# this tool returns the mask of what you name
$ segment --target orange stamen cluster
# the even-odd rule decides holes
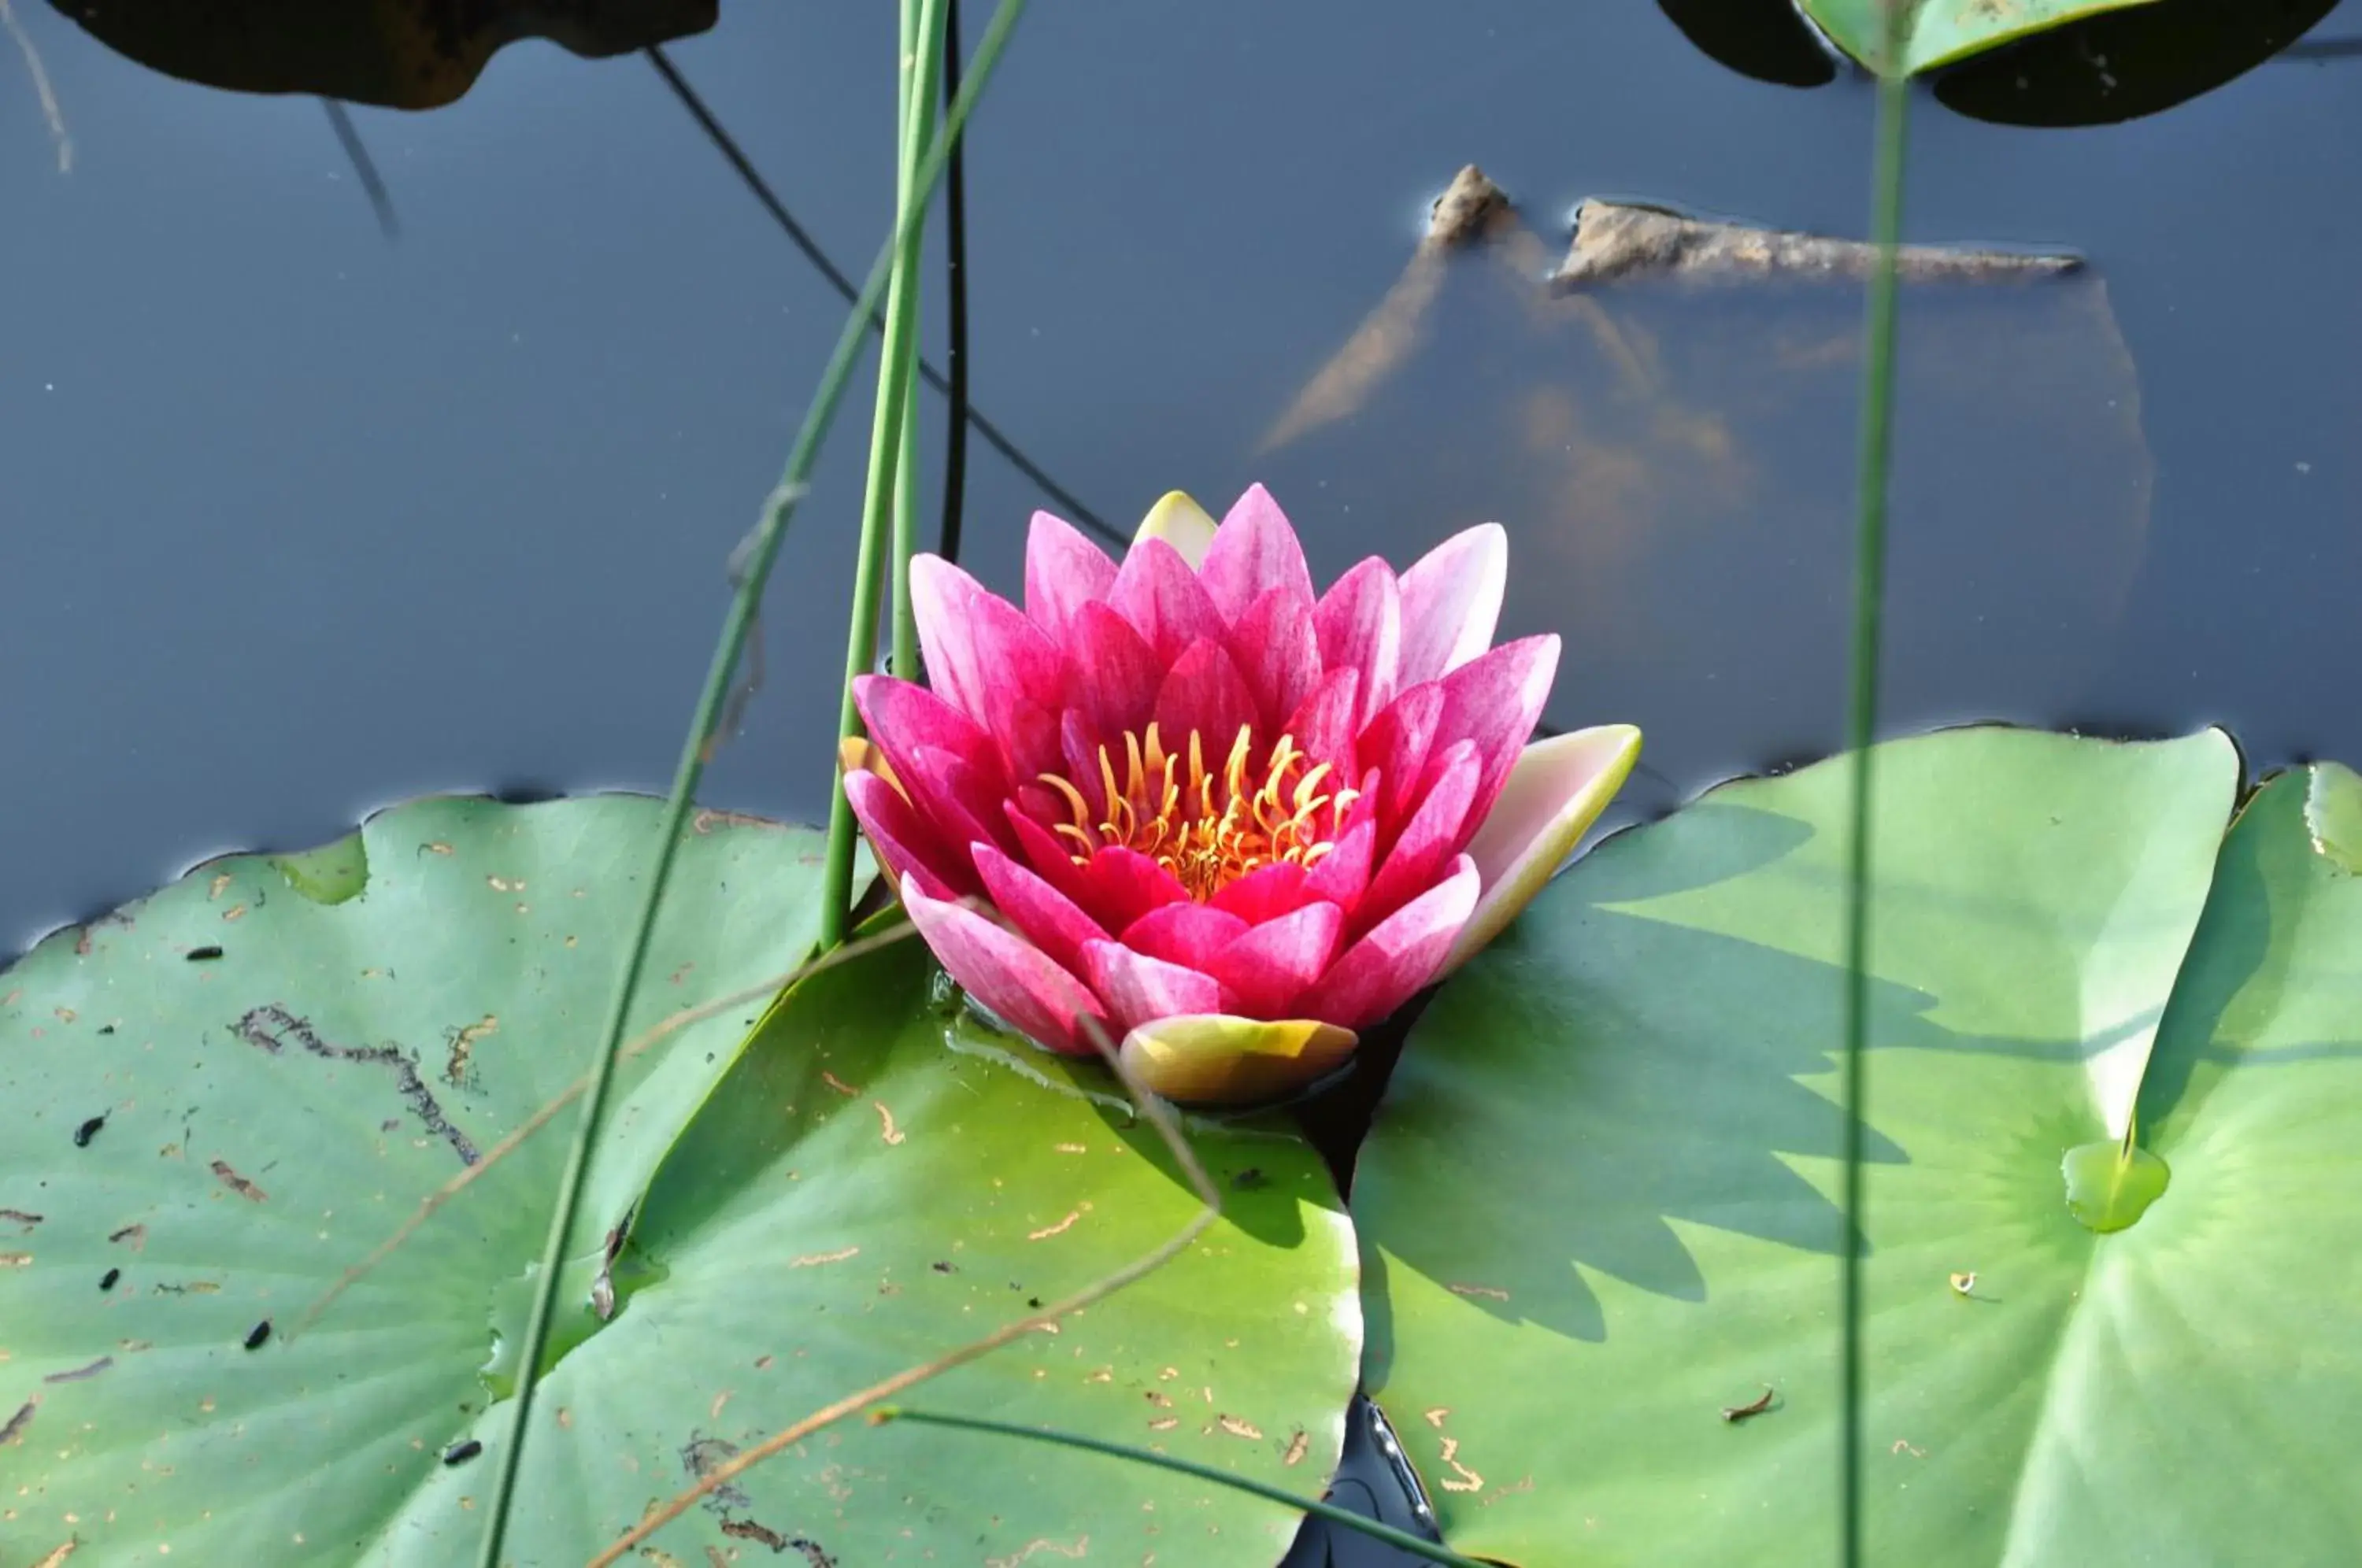
[[[1290,863],[1308,867],[1328,853],[1357,793],[1350,788],[1321,792],[1332,771],[1329,762],[1313,763],[1286,734],[1273,744],[1264,767],[1251,771],[1252,729],[1242,724],[1220,771],[1206,767],[1200,734],[1192,730],[1184,753],[1165,751],[1153,722],[1144,734],[1124,733],[1121,778],[1109,745],[1099,746],[1098,760],[1107,813],[1098,823],[1082,791],[1068,778],[1046,772],[1039,778],[1065,798],[1073,821],[1054,824],[1076,864],[1086,864],[1098,848],[1120,845],[1151,857],[1173,874],[1194,900],[1205,901],[1228,884],[1272,864]]]

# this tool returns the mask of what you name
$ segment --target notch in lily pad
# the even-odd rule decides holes
[[[331,905],[342,903],[359,895],[366,886],[369,872],[368,858],[362,834],[357,831],[329,844],[309,851],[270,856],[270,862],[294,891],[317,903]]]

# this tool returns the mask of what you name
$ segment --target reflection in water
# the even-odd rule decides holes
[[[1265,437],[1265,447],[1410,444],[1439,450],[1466,518],[1499,517],[1518,534],[1509,623],[1560,631],[1568,647],[1557,721],[1632,716],[1589,711],[1586,672],[1617,670],[1620,690],[1647,688],[1650,666],[1705,668],[1719,694],[1685,690],[1667,704],[1716,709],[1722,738],[1759,762],[1833,724],[1843,652],[1860,335],[1858,284],[1718,276],[1712,287],[1645,276],[1555,293],[1542,282],[1552,259],[1542,237],[1512,221],[1453,255],[1430,239],[1342,349],[1313,374]],[[2145,558],[2155,466],[2142,429],[2139,380],[2101,278],[2084,271],[2010,281],[1906,284],[1898,381],[1889,664],[1894,706],[1965,717],[2051,708],[2098,671]],[[1691,778],[1722,756],[1658,757]]]

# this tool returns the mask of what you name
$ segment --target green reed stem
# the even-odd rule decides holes
[[[646,962],[653,929],[702,769],[708,740],[726,705],[737,664],[787,526],[839,405],[892,269],[944,168],[949,152],[1025,8],[1025,0],[1000,0],[939,136],[931,142],[911,182],[914,200],[900,204],[895,234],[877,259],[840,334],[775,491],[733,566],[735,590],[668,795],[652,868],[590,1073],[540,1263],[540,1271],[522,1346],[522,1365],[507,1436],[498,1446],[498,1467],[476,1568],[497,1568],[512,1507],[542,1357],[546,1352],[558,1280],[628,1015]],[[847,837],[843,889],[850,884],[851,845]]]
[[[911,560],[915,551],[920,477],[917,451],[919,395],[918,374],[922,331],[919,271],[922,241],[914,236],[906,267],[898,268],[897,280],[911,300],[911,328],[904,344],[903,402],[897,420],[899,437],[893,478],[893,543],[891,574],[891,672],[906,680],[919,679],[919,654],[909,579]],[[937,89],[944,70],[948,29],[933,1],[901,0],[902,53],[900,98],[904,156],[899,179],[907,181],[933,129]],[[931,72],[918,57],[922,38],[935,49],[935,69]],[[907,184],[898,183],[898,202],[908,200]]]
[[[1484,1568],[1487,1566],[1419,1537],[1323,1501],[1308,1498],[1230,1472],[1147,1450],[1109,1442],[1082,1434],[977,1418],[883,1406],[870,1412],[872,1425],[896,1420],[1020,1438],[1078,1449],[1177,1473],[1269,1500],[1348,1528],[1426,1560],[1460,1568]]]
[[[1900,231],[1908,102],[1908,81],[1900,70],[1907,5],[1890,0],[1877,100],[1871,237],[1877,248],[1866,308],[1848,731],[1851,767],[1845,927],[1847,977],[1844,1007],[1844,1143],[1840,1466],[1840,1562],[1844,1568],[1859,1568],[1862,1561],[1863,1252],[1866,1242],[1863,1162],[1868,1110],[1866,1075],[1874,733],[1879,705],[1897,304],[1896,250]]]
[[[922,191],[915,178],[919,145],[911,115],[901,112],[913,99],[909,82],[913,65],[930,100],[942,67],[941,0],[922,0],[916,21],[918,54],[904,53],[898,91],[898,238],[893,251],[851,613],[838,734],[841,741],[863,734],[853,683],[874,667],[882,587],[889,551],[897,558],[896,646],[899,653],[908,572],[894,524],[897,467],[914,360],[922,229],[933,181]],[[841,778],[833,792],[822,891],[821,942],[826,947],[843,940],[849,913],[855,826]],[[898,656],[897,672],[909,676]]]

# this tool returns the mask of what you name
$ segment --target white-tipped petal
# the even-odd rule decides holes
[[[1457,939],[1441,972],[1448,974],[1497,935],[1538,893],[1623,784],[1639,756],[1642,735],[1636,727],[1618,724],[1594,727],[1535,742],[1520,752],[1499,797],[1466,850],[1478,867],[1482,888],[1476,910]]]

